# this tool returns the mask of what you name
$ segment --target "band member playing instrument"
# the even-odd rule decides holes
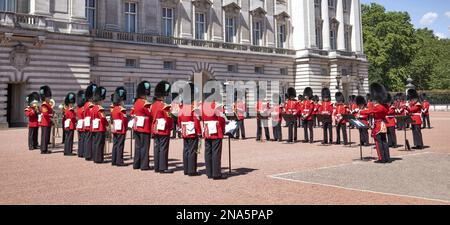
[[[422,118],[423,124],[422,129],[425,129],[428,125],[428,129],[431,129],[430,121],[430,117],[429,112],[430,104],[428,100],[427,99],[426,93],[422,93],[420,97],[422,103],[421,103],[423,107],[422,112]]]
[[[407,94],[408,103],[406,106],[407,110],[413,121],[411,125],[413,135],[414,145],[413,149],[423,149],[423,142],[421,129],[422,121],[421,115],[423,107],[419,101],[419,96],[416,90],[412,89],[408,89]]]
[[[134,109],[133,113],[135,116],[134,126],[135,150],[134,156],[133,169],[150,170],[149,161],[149,152],[151,137],[151,127],[152,121],[150,109],[151,105],[147,100],[148,96],[150,96],[150,83],[147,81],[143,81],[138,84],[136,96],[137,98],[134,104]]]
[[[314,103],[312,99],[313,95],[313,90],[309,87],[308,87],[304,89],[303,95],[304,99],[302,103],[303,105],[301,113],[301,118],[303,123],[304,133],[304,142],[314,143],[313,142],[313,127],[312,114],[314,110]],[[308,132],[309,129],[309,134]]]
[[[73,154],[73,146],[74,132],[76,129],[76,114],[75,110],[74,105],[76,101],[76,94],[71,92],[66,95],[64,102],[65,107],[64,116],[65,119],[63,123],[64,131],[65,129],[64,154],[66,156],[72,156]]]
[[[155,90],[155,96],[154,101],[151,107],[151,112],[153,120],[152,125],[152,133],[154,137],[154,166],[155,172],[164,173],[173,173],[173,171],[168,169],[168,160],[170,137],[170,132],[171,132],[173,123],[171,114],[170,113],[170,106],[164,102],[165,98],[170,94],[171,90],[171,85],[166,81],[161,81],[156,85]]]
[[[360,137],[360,144],[364,146],[368,146],[369,144],[369,139],[368,130],[369,124],[368,120],[369,112],[368,108],[366,106],[366,101],[364,97],[362,96],[357,96],[355,99],[355,103],[358,107],[354,110],[356,113],[355,118],[357,119],[363,123],[368,127],[366,128],[361,128],[359,129]]]
[[[371,111],[374,105],[373,100],[372,102],[372,97],[370,93],[369,92],[366,96],[367,106],[368,110]],[[372,115],[369,115],[369,124],[370,126],[368,127],[372,127],[373,126]]]
[[[84,151],[85,145],[85,133],[86,133],[84,129],[84,106],[86,102],[86,99],[84,90],[80,90],[77,94],[76,99],[77,108],[76,111],[77,121],[76,128],[78,132],[78,149],[77,153],[78,157],[83,158],[85,150]]]
[[[266,94],[265,90],[259,90],[258,95],[258,99],[256,107],[257,113],[257,128],[256,141],[261,141],[262,132],[263,128],[264,130],[266,141],[270,141],[270,136],[268,124],[268,118],[270,115],[269,108],[270,110],[270,102],[266,100]]]
[[[314,109],[312,115],[313,126],[314,128],[318,126],[320,126],[318,118],[318,116],[317,116],[319,113],[320,104],[318,95],[314,95],[313,97]]]
[[[282,142],[282,130],[281,126],[282,120],[282,111],[283,109],[281,105],[281,97],[278,93],[274,93],[276,94],[273,94],[273,100],[274,104],[271,109],[272,129],[273,131],[274,141]]]
[[[350,96],[349,97],[349,104],[348,102],[349,113],[353,115],[354,116],[356,116],[356,109],[358,108],[355,101],[356,99],[356,95],[352,95]],[[349,124],[351,128],[354,128],[354,125],[353,124]]]
[[[371,96],[374,102],[372,109],[369,112],[374,120],[373,124],[372,133],[372,137],[374,138],[377,152],[378,156],[378,160],[374,163],[390,163],[390,157],[389,148],[386,135],[387,131],[386,124],[385,125],[386,116],[389,110],[388,101],[388,94],[384,86],[375,82],[370,85],[370,90]]]
[[[322,118],[323,132],[323,139],[322,144],[328,144],[328,143],[332,144],[333,135],[332,126],[332,114],[334,109],[334,105],[331,101],[331,94],[329,89],[327,88],[323,88],[321,92],[322,101],[319,110],[319,114],[320,114]]]
[[[126,113],[126,108],[123,106],[127,96],[126,88],[122,87],[118,87],[115,91],[112,96],[112,103],[111,116],[113,124],[112,129],[113,137],[112,160],[112,166],[125,166],[123,156],[126,136],[127,128],[128,121]]]
[[[106,118],[105,110],[102,106],[103,102],[106,97],[106,89],[103,87],[99,87],[95,90],[93,100],[95,105],[92,109],[91,113],[92,121],[91,129],[92,133],[92,143],[93,143],[92,147],[93,159],[94,163],[104,163],[104,150],[106,138],[106,131],[109,124]]]
[[[284,113],[296,117],[299,112],[299,104],[297,100],[295,100],[296,95],[296,91],[294,88],[290,87],[287,91],[287,97],[288,97],[285,103]],[[295,119],[290,120],[292,121],[286,121],[288,126],[288,141],[289,143],[296,142],[297,140],[297,120]]]
[[[304,102],[303,104],[304,98],[304,96],[302,95],[298,95],[298,106],[297,123],[297,127],[299,127],[299,128],[303,126],[301,113],[302,113],[304,106]]]
[[[245,122],[244,122],[246,115],[246,106],[244,100],[237,96],[237,99],[234,105],[234,110],[238,120],[237,121],[237,126],[235,139],[239,139],[241,135],[242,140],[243,139],[245,139]]]
[[[197,172],[197,153],[199,145],[199,139],[201,136],[201,128],[199,115],[196,114],[195,109],[195,87],[193,83],[188,83],[190,92],[189,91],[190,95],[183,93],[182,104],[180,105],[180,109],[178,117],[178,125],[181,129],[181,135],[183,139],[183,161],[184,175],[193,176],[198,176],[201,174]]]
[[[28,105],[25,109],[25,114],[28,119],[28,144],[29,150],[39,149],[38,148],[38,133],[39,127],[38,120],[39,110],[38,106],[40,98],[38,93],[36,92],[32,92],[32,93],[28,95],[26,99]]]
[[[396,120],[395,118],[396,114],[395,109],[395,105],[393,104],[391,95],[388,92],[388,102],[389,110],[386,116],[386,123],[387,131],[388,143],[389,147],[396,148],[397,146],[397,142],[396,131],[395,126],[396,128]]]
[[[41,128],[41,144],[40,146],[41,154],[48,154],[52,152],[48,150],[48,145],[50,141],[53,114],[54,114],[53,108],[51,104],[51,100],[52,94],[50,87],[46,86],[42,86],[40,89],[39,93],[42,101],[42,103],[40,107],[40,114],[38,118],[39,125]]]
[[[347,120],[343,118],[343,115],[348,113],[349,112],[348,108],[344,103],[344,97],[342,93],[338,91],[335,95],[336,103],[334,111],[334,118],[336,126],[336,130],[337,134],[336,144],[341,144],[340,133],[341,130],[342,132],[344,142],[344,146],[348,144],[347,136],[347,132],[346,128]]]
[[[93,144],[92,139],[92,132],[91,128],[92,118],[91,113],[92,109],[94,106],[93,101],[94,93],[98,87],[97,86],[96,84],[90,84],[87,88],[85,92],[86,101],[84,105],[84,129],[85,133],[84,140],[84,156],[86,160],[91,161],[92,159],[92,148]]]

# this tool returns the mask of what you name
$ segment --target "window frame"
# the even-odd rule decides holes
[[[17,11],[17,0],[4,0],[4,2],[3,6],[0,6],[0,12],[7,12],[16,13]],[[13,3],[11,8],[10,3]]]
[[[174,12],[175,12],[174,8],[170,7],[162,7],[162,34],[165,36],[169,37],[173,37],[174,35],[175,19]],[[168,11],[171,11],[171,17],[167,16],[168,15]],[[170,34],[169,33],[168,25],[170,24]],[[170,20],[170,23],[169,22]]]
[[[232,16],[229,16],[225,18],[225,42],[230,43],[235,43],[236,41],[236,18]],[[230,25],[229,21],[233,21],[232,22]],[[231,32],[231,37],[230,34],[230,30]]]
[[[253,21],[252,26],[252,44],[256,46],[262,46],[262,36],[263,38],[262,29],[262,21],[256,20],[257,21]],[[257,30],[255,25],[257,25],[258,29]],[[257,38],[256,35],[256,34],[258,34]]]
[[[96,29],[97,25],[97,1],[95,0],[85,0],[85,13],[86,19],[88,22],[90,30],[91,29]],[[88,17],[89,13],[88,13],[89,11],[93,11],[93,15],[92,16],[93,21],[91,22]],[[90,3],[93,2],[94,7],[91,7],[89,3]]]
[[[206,40],[207,36],[207,13],[205,12],[195,12],[195,39],[198,40]],[[199,21],[200,15],[204,16],[203,17],[203,21]],[[204,31],[200,33],[199,27],[202,27],[202,31]],[[201,25],[203,26],[198,26]]]
[[[277,26],[277,48],[285,48],[287,39],[287,25],[284,23],[279,23]],[[282,30],[281,28],[283,27],[283,32],[280,31]]]
[[[137,2],[133,2],[127,1],[124,6],[125,6],[124,12],[125,18],[125,32],[132,33],[136,33],[138,25],[137,27],[138,20],[137,22],[138,16],[138,4]],[[133,21],[129,18],[134,17],[134,26],[132,29],[131,25],[131,21]],[[131,5],[134,5],[134,12],[131,12]]]

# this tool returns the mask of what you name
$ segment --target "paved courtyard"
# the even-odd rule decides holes
[[[391,156],[396,159],[392,164],[381,165],[359,160],[359,147],[354,144],[350,147],[346,146],[323,146],[318,142],[311,144],[297,143],[255,142],[255,120],[246,120],[248,140],[232,141],[232,173],[227,180],[214,181],[207,179],[205,175],[197,177],[187,177],[183,175],[181,158],[182,140],[172,140],[170,144],[170,168],[177,170],[172,174],[157,174],[151,171],[134,171],[131,166],[118,168],[107,163],[99,165],[74,157],[63,157],[61,141],[57,139],[57,146],[50,155],[42,155],[37,151],[27,151],[27,129],[16,129],[0,130],[0,204],[450,204],[450,131],[450,113],[436,112],[431,116],[433,129],[423,129],[424,143],[429,147],[423,150],[407,152],[401,148],[391,149]],[[222,163],[224,173],[228,173],[228,141],[224,140]],[[364,157],[376,157],[376,151],[366,146],[363,150]],[[199,158],[199,171],[204,173],[203,148]],[[315,128],[315,140],[322,140],[322,130]],[[358,140],[357,130],[352,130],[352,141]],[[403,144],[403,133],[398,133],[399,144]],[[127,140],[127,163],[131,163],[129,156],[129,144]],[[412,132],[408,131],[407,138],[412,142]],[[303,129],[299,129],[299,137],[303,140]],[[287,130],[283,130],[283,137],[287,138]]]

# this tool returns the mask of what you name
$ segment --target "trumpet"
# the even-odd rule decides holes
[[[54,99],[50,99],[49,103],[52,108],[55,108],[53,107],[57,104],[56,103]]]

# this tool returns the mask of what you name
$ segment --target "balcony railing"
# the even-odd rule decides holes
[[[38,16],[29,14],[25,14],[10,12],[0,12],[0,26],[18,27],[26,29],[39,29],[48,30],[52,25],[51,23],[47,21],[46,17],[42,16]]]
[[[289,55],[295,55],[295,50],[269,47],[247,45],[231,43],[212,41],[191,39],[171,37],[150,34],[132,33],[112,31],[97,29],[99,30],[92,30],[92,35],[96,38],[102,39],[122,41],[138,43],[143,43],[159,45],[176,46],[189,46],[199,48],[222,49],[230,50],[251,52],[272,54]]]

